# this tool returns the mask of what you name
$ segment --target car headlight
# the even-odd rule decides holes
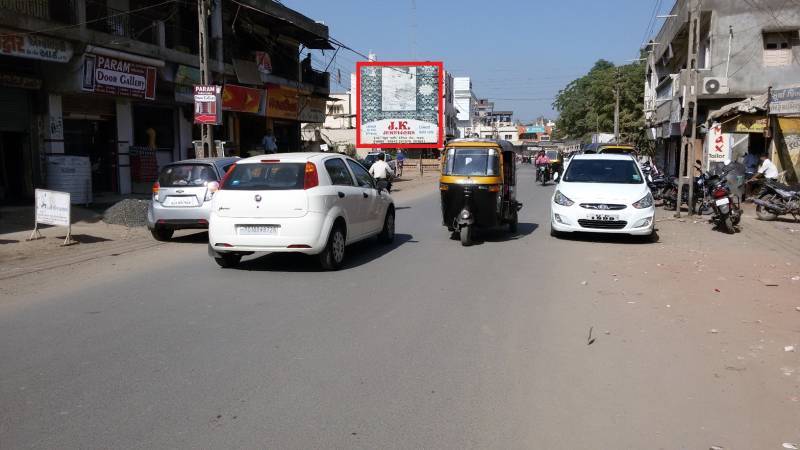
[[[574,203],[572,200],[565,196],[559,191],[557,190],[554,195],[553,200],[556,204],[563,206],[567,206],[568,207],[573,205]]]
[[[649,208],[653,206],[654,202],[653,196],[648,191],[647,195],[632,205],[635,208],[640,209],[644,209]]]

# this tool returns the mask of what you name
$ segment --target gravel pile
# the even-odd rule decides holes
[[[147,208],[148,210],[149,200],[129,199],[125,199],[106,209],[103,215],[103,221],[108,224],[123,225],[129,227],[135,227],[146,226]]]

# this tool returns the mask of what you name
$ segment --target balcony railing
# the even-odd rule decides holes
[[[303,67],[302,76],[302,82],[310,84],[316,87],[322,88],[322,90],[329,91],[330,87],[330,72],[321,72],[309,67]]]
[[[4,10],[13,12],[17,14],[35,17],[41,19],[54,21],[71,24],[75,23],[74,0],[0,0],[0,10]]]
[[[130,14],[127,12],[105,7],[98,8],[87,8],[87,27],[91,29],[116,36],[124,37],[135,40],[155,45],[157,44],[157,21],[150,18],[139,15]]]

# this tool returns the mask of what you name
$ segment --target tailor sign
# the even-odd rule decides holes
[[[88,53],[84,57],[84,66],[82,87],[84,91],[127,97],[154,100],[155,96],[157,72],[155,67],[140,64],[116,58]]]

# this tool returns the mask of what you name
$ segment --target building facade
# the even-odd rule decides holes
[[[657,160],[670,173],[676,173],[678,164],[682,131],[681,123],[686,89],[695,89],[698,94],[698,141],[696,158],[708,161],[709,148],[706,131],[714,125],[707,121],[727,105],[767,93],[770,88],[790,86],[800,82],[798,68],[800,53],[800,8],[795,4],[778,0],[763,0],[758,9],[744,2],[733,2],[725,0],[705,0],[701,1],[697,86],[688,86],[688,56],[689,14],[693,2],[689,0],[678,0],[659,32],[649,45],[645,86],[645,117],[651,138],[655,140]],[[759,123],[759,117],[741,114],[722,125],[729,136],[726,160],[739,161],[747,151],[757,154],[769,152],[773,143],[765,126],[749,126],[754,121]]]
[[[91,190],[96,193],[116,193],[147,192],[160,164],[193,156],[193,141],[199,138],[199,129],[193,125],[193,85],[200,83],[198,64],[198,26],[196,1],[164,2],[153,0],[29,0],[0,2],[0,124],[0,202],[29,202],[34,188],[46,186],[48,159],[54,155],[83,156],[91,162]],[[329,76],[299,60],[299,47],[329,49],[328,28],[272,0],[239,0],[249,7],[240,9],[235,3],[214,0],[209,20],[211,69],[214,83],[223,86],[223,123],[215,128],[215,138],[226,143],[226,153],[242,154],[263,151],[262,141],[266,132],[274,134],[280,151],[300,149],[300,121],[324,121],[324,100],[329,92]]]
[[[458,137],[468,137],[472,136],[473,132],[472,128],[477,124],[477,97],[473,91],[472,82],[469,77],[453,77],[454,106],[456,111],[456,115],[458,132]]]

